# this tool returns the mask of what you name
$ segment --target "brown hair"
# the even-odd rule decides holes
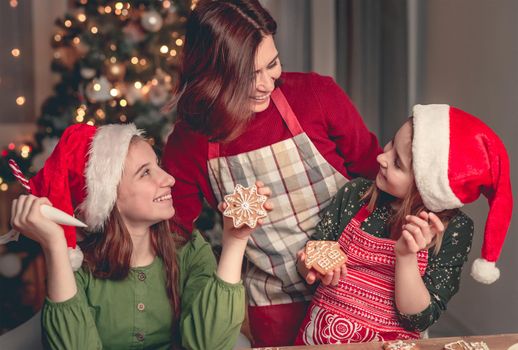
[[[171,102],[170,107],[176,104],[179,119],[186,121],[192,129],[208,136],[213,141],[228,141],[238,136],[243,130],[252,116],[250,97],[254,84],[255,55],[258,47],[265,36],[275,34],[277,25],[273,18],[261,5],[258,0],[201,0],[191,14],[187,23],[186,35],[177,100]]]
[[[422,211],[427,209],[424,205],[414,180],[407,194],[402,200],[394,197],[389,194],[382,191],[373,183],[360,200],[368,202],[367,209],[372,213],[377,206],[382,206],[395,201],[401,201],[401,204],[395,212],[390,217],[388,224],[388,229],[390,233],[390,238],[394,240],[399,239],[402,230],[402,226],[406,223],[405,219],[407,215],[417,215]],[[458,209],[452,209],[435,213],[446,227],[451,219],[458,214]],[[434,247],[434,254],[438,254],[441,246],[444,232],[437,234],[431,243],[429,248]],[[411,129],[411,138],[413,138],[413,126]],[[412,127],[412,117],[408,121]]]
[[[100,279],[121,280],[126,278],[129,274],[133,245],[131,237],[116,206],[115,205],[106,223],[104,232],[89,235],[81,244],[84,255],[83,266],[95,277]],[[173,325],[180,317],[179,273],[176,250],[178,246],[185,242],[170,232],[168,222],[162,221],[150,227],[151,243],[156,255],[162,259],[165,268],[166,282],[166,290],[173,312]]]

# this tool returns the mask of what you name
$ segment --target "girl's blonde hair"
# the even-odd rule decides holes
[[[401,201],[401,204],[390,217],[387,225],[389,230],[391,239],[396,240],[401,236],[402,227],[406,222],[406,215],[417,215],[424,210],[428,210],[424,205],[414,180],[407,194]],[[362,197],[362,201],[368,202],[367,209],[372,213],[376,207],[385,205],[398,200],[400,200],[380,190],[374,182]],[[446,227],[451,219],[458,214],[458,209],[452,209],[435,213]],[[438,254],[442,243],[444,231],[436,235],[430,244],[428,248],[434,247],[434,255]],[[413,138],[413,125],[412,121],[413,117],[410,117],[408,121],[411,126],[411,138]],[[410,166],[412,163],[412,159],[410,159]]]

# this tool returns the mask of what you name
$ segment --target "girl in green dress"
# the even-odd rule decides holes
[[[29,181],[32,195],[22,195],[12,203],[12,226],[24,235],[40,243],[46,259],[48,292],[42,312],[43,337],[45,345],[52,349],[167,349],[174,347],[193,349],[231,349],[236,341],[245,312],[244,289],[240,279],[242,260],[251,228],[234,229],[229,218],[224,219],[223,249],[218,266],[209,245],[196,231],[188,241],[169,231],[168,220],[175,214],[170,191],[175,182],[174,178],[161,169],[154,151],[133,124],[96,127],[79,124],[68,127],[43,169]],[[59,226],[41,214],[40,207],[45,204],[52,205],[70,214],[76,213],[89,226],[85,239],[76,247],[76,228]],[[258,193],[269,196],[270,190],[258,182]],[[266,201],[265,208],[270,211],[272,205]]]

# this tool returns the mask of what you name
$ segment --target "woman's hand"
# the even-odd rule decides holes
[[[254,228],[250,228],[247,224],[243,225],[239,228],[235,228],[233,225],[233,221],[230,217],[223,216],[223,244],[225,244],[225,241],[231,239],[243,240],[247,241],[252,232],[256,229]],[[255,184],[257,188],[257,193],[265,196],[270,197],[271,193],[270,188],[265,186],[263,182],[257,181]],[[273,204],[268,199],[264,204],[264,208],[269,212],[273,209]],[[221,202],[218,206],[218,208],[222,214],[228,205],[224,202]],[[262,219],[258,219],[256,228],[264,223]]]
[[[397,256],[401,256],[414,255],[421,250],[429,248],[430,244],[436,235],[444,231],[445,227],[439,218],[434,213],[422,211],[417,216],[413,215],[408,215],[406,218],[406,224],[403,225],[401,236],[396,243],[395,250]]]
[[[39,243],[45,250],[60,246],[66,246],[66,242],[62,228],[57,224],[41,214],[41,205],[45,204],[53,206],[47,198],[39,198],[32,195],[22,195],[12,202],[11,222],[12,227],[27,237]]]
[[[329,272],[325,275],[320,274],[320,273],[313,269],[308,269],[305,264],[306,256],[304,248],[297,253],[297,269],[300,275],[303,277],[307,284],[312,285],[318,280],[320,280],[322,284],[327,285],[334,286],[338,285],[339,280],[345,278],[347,274],[347,268],[345,263],[339,267],[335,268],[334,270]]]

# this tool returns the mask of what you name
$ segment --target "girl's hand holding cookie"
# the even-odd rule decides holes
[[[234,225],[235,220],[231,217],[223,215],[223,240],[225,241],[227,237],[235,238],[243,240],[248,240],[250,234],[254,231],[257,226],[253,227],[253,228],[244,223],[236,228]],[[262,181],[258,181],[254,184],[257,188],[257,194],[269,198],[271,195],[271,191],[269,187],[265,186]],[[264,209],[268,212],[273,209],[273,205],[270,200],[266,200],[263,205]],[[228,203],[222,202],[217,206],[221,213],[224,213],[228,206]],[[264,220],[260,217],[257,221],[257,225],[262,225]]]
[[[347,268],[345,263],[331,271],[323,275],[314,269],[308,269],[306,265],[306,257],[305,249],[301,249],[297,254],[297,269],[299,273],[303,278],[307,284],[311,285],[320,280],[322,284],[327,285],[334,286],[338,285],[339,280],[345,278],[347,274]]]

